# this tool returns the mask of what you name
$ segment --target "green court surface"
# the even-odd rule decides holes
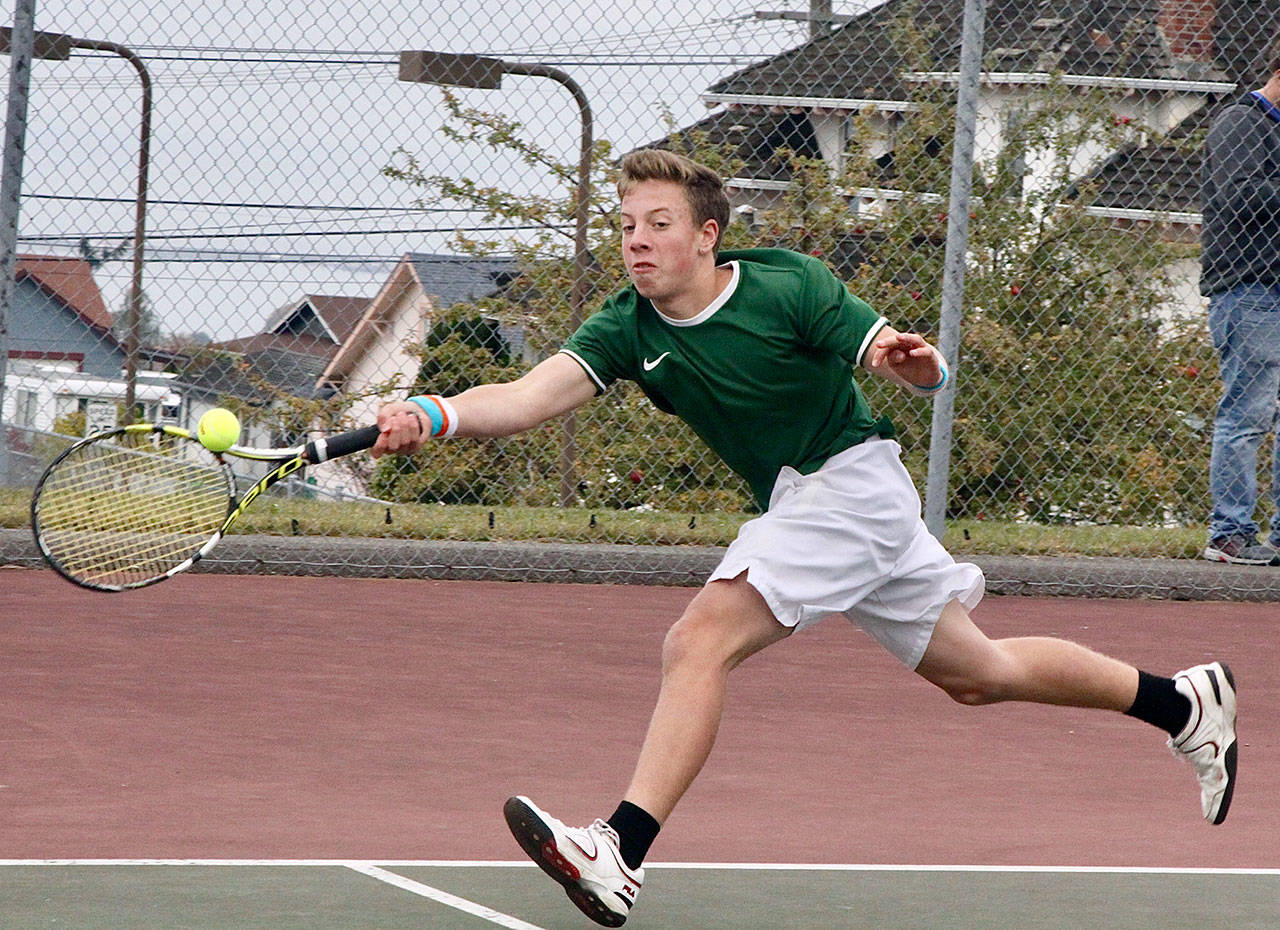
[[[627,927],[637,930],[777,930],[784,928],[1066,928],[1273,928],[1280,925],[1280,870],[1172,870],[868,866],[656,865],[647,868],[647,886]],[[576,911],[556,885],[527,863],[383,863],[316,861],[11,860],[0,864],[0,925],[9,930],[68,928],[243,930],[338,930],[421,927],[436,930],[553,930],[594,926]]]

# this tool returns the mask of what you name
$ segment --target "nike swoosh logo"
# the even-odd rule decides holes
[[[646,372],[651,371],[655,368],[671,353],[668,351],[659,356],[658,358],[651,362],[647,358],[643,360],[643,367]]]

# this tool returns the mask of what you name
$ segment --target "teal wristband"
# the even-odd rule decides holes
[[[430,425],[428,432],[429,437],[436,437],[442,434],[447,427],[443,409],[431,396],[409,396],[409,401],[419,406],[427,415]]]
[[[934,393],[940,391],[946,384],[948,380],[948,372],[944,365],[941,370],[941,378],[934,386],[927,387],[916,385],[912,385],[916,390],[927,393]]]
[[[939,367],[941,375],[940,380],[935,384],[928,387],[912,384],[910,384],[910,390],[918,396],[930,396],[939,392],[946,386],[949,376],[949,371],[945,361],[940,352],[935,347],[934,351],[938,360]]]

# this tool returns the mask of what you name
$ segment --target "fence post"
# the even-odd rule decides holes
[[[956,387],[959,375],[958,364],[972,179],[986,0],[965,0],[956,110],[956,119],[950,187],[939,328],[939,347],[951,372],[950,384],[934,398],[924,512],[925,523],[931,534],[941,541],[945,530]]]
[[[35,40],[34,21],[36,0],[16,0],[10,52],[10,81],[3,153],[3,174],[0,180],[0,486],[7,485],[9,478],[8,433],[3,416],[8,359],[11,341],[9,329],[14,296],[18,222],[30,76]]]

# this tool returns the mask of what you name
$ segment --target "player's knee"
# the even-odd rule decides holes
[[[998,702],[1002,699],[998,690],[988,681],[977,679],[971,679],[961,682],[949,683],[942,685],[944,691],[954,702],[968,706],[980,706]]]
[[[1008,700],[1010,695],[1010,680],[1004,669],[1000,665],[993,664],[985,666],[972,668],[934,682],[954,701],[965,706],[981,706]]]
[[[733,622],[721,612],[703,605],[692,605],[668,631],[663,643],[663,667],[664,675],[676,670],[715,671],[726,672],[741,661],[740,654],[745,651],[739,640],[741,635]]]
[[[778,622],[755,590],[744,584],[717,582],[703,589],[668,632],[663,644],[663,671],[666,676],[677,670],[687,670],[697,674],[726,674],[750,656],[787,635],[791,631]]]
[[[662,665],[664,673],[698,664],[713,664],[716,644],[706,623],[699,623],[697,618],[685,614],[668,631],[664,639],[662,653]]]
[[[926,658],[916,670],[920,675],[945,692],[954,701],[965,706],[979,706],[1010,700],[1016,695],[1023,672],[1015,658],[1000,643],[988,641],[985,648],[973,648],[937,656],[933,651],[926,653]]]

